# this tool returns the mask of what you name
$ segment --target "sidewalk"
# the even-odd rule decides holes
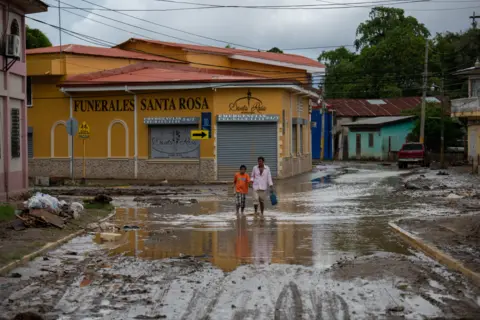
[[[445,217],[441,217],[418,219],[405,219],[395,222],[397,226],[410,233],[427,245],[437,248],[440,254],[446,254],[458,261],[467,272],[475,273],[480,275],[480,213],[459,215]]]
[[[85,209],[78,220],[72,220],[64,229],[60,229],[52,227],[40,228],[36,227],[18,231],[16,231],[10,227],[10,221],[0,222],[0,269],[8,265],[12,262],[20,260],[24,257],[33,253],[47,245],[58,242],[58,241],[78,232],[82,232],[89,223],[96,222],[108,216],[112,211],[110,207],[107,209]]]

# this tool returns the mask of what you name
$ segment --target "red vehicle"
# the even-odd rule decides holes
[[[421,143],[406,143],[401,148],[398,153],[398,166],[400,169],[407,168],[409,164],[418,164],[422,166],[428,167],[430,164],[428,153],[425,149],[425,146]]]

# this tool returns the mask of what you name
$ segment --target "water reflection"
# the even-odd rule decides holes
[[[188,202],[155,208],[116,208],[117,225],[140,226],[140,230],[122,231],[122,238],[114,243],[105,243],[113,254],[122,254],[143,259],[159,259],[183,256],[194,256],[204,258],[225,271],[232,271],[242,264],[265,265],[272,263],[289,264],[299,264],[323,268],[331,265],[342,256],[359,256],[383,251],[390,252],[408,253],[403,243],[393,236],[386,225],[389,220],[401,215],[407,210],[417,210],[415,205],[397,196],[388,196],[389,190],[402,181],[391,171],[358,170],[333,179],[324,172],[315,172],[277,183],[279,203],[275,208],[267,206],[265,219],[256,219],[249,213],[252,207],[251,197],[247,198],[247,215],[236,216],[233,197],[226,195],[192,204]],[[100,243],[102,238],[97,234],[95,240]]]
[[[378,251],[389,251],[407,253],[405,248],[385,229],[386,219],[367,217],[354,218],[346,220],[327,221],[297,224],[292,222],[277,222],[273,216],[267,215],[265,219],[256,219],[250,215],[235,216],[232,209],[230,222],[224,227],[220,228],[200,222],[195,226],[173,226],[164,220],[155,212],[149,212],[147,208],[116,208],[116,222],[120,225],[138,225],[140,230],[122,231],[122,238],[114,243],[105,243],[110,249],[111,254],[117,255],[121,254],[144,259],[160,259],[183,256],[194,256],[206,259],[216,266],[228,272],[243,264],[252,264],[259,266],[271,263],[313,265],[319,267],[327,267],[343,256],[353,256],[367,254]],[[96,243],[103,243],[98,234],[95,238]]]

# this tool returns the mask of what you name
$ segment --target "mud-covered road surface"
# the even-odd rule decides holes
[[[449,214],[456,209],[434,198],[419,198],[402,191],[404,175],[409,173],[386,168],[360,169],[320,168],[322,170],[294,179],[280,182],[277,188],[279,203],[275,208],[268,207],[264,219],[256,219],[252,214],[251,201],[244,216],[236,216],[233,201],[226,187],[195,186],[196,194],[186,191],[166,196],[150,193],[134,200],[134,196],[116,198],[117,212],[112,222],[123,228],[121,238],[114,242],[105,242],[97,232],[79,238],[13,272],[22,277],[0,278],[0,308],[7,319],[20,311],[32,310],[44,315],[46,319],[401,319],[480,319],[480,291],[460,275],[449,271],[401,242],[387,226],[388,221],[399,218]]]

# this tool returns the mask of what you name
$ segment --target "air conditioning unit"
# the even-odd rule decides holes
[[[5,48],[5,55],[8,57],[20,58],[21,54],[21,49],[20,36],[12,34],[8,34],[6,35]]]

